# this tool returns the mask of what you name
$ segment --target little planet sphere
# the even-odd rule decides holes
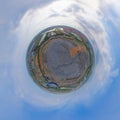
[[[90,42],[85,35],[76,29],[71,27],[65,26],[54,26],[46,29],[41,32],[36,36],[35,36],[30,44],[27,52],[26,59],[27,66],[29,73],[34,81],[35,82],[42,88],[43,88],[53,93],[64,93],[72,91],[77,89],[81,87],[88,79],[91,73],[93,67],[94,59],[94,54],[92,46]]]

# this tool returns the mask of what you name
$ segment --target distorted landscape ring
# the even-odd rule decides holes
[[[40,87],[44,88],[49,91],[57,93],[63,92],[69,92],[74,90],[80,88],[81,85],[86,82],[91,73],[94,62],[94,54],[92,46],[88,39],[79,31],[74,28],[66,26],[55,26],[48,28],[38,34],[32,41],[28,49],[26,58],[28,70],[33,79]]]

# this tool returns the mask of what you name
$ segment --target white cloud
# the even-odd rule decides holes
[[[14,78],[15,88],[16,94],[24,100],[34,105],[40,106],[43,107],[53,107],[55,106],[60,107],[67,104],[71,103],[75,104],[80,103],[85,104],[95,97],[96,93],[100,93],[98,92],[101,91],[106,88],[106,86],[110,84],[110,76],[112,68],[113,63],[112,58],[110,52],[110,47],[108,38],[103,24],[101,20],[101,16],[97,13],[99,9],[99,5],[100,5],[99,1],[95,1],[89,0],[85,1],[83,5],[81,1],[76,1],[72,0],[68,2],[67,0],[63,0],[55,2],[54,2],[50,4],[46,7],[28,10],[24,15],[20,21],[19,24],[15,30],[13,30],[16,34],[18,38],[18,45],[16,51],[14,60],[17,56],[18,61],[14,63],[14,71],[19,74],[17,74]],[[49,93],[41,89],[40,90],[38,86],[36,86],[30,77],[27,71],[25,63],[26,51],[28,46],[32,39],[37,33],[46,28],[55,25],[67,25],[73,27],[74,27],[84,33],[89,39],[94,47],[95,57],[95,66],[93,70],[93,72],[88,82],[78,90],[74,92],[67,94],[61,94],[61,95]],[[74,9],[77,7],[77,11]]]

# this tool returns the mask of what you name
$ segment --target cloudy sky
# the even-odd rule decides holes
[[[10,0],[12,1],[5,0],[1,0],[0,3],[0,74],[0,107],[0,120],[41,120],[39,119],[46,120],[82,120],[120,120],[120,91],[120,80],[119,82],[120,74],[119,54],[120,44],[120,26],[120,4],[119,0],[68,0],[47,0],[31,0],[27,1],[19,0]],[[26,66],[26,61],[25,61],[27,49],[31,41],[38,33],[46,28],[55,25],[65,25],[73,27],[81,31],[88,38],[92,45],[94,50],[95,58],[95,64],[91,75],[87,82],[79,89],[73,92],[66,94],[53,94],[43,90],[36,85],[28,73]]]

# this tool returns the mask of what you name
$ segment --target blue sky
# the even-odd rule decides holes
[[[11,2],[7,0],[0,1],[0,74],[0,120],[67,120],[120,120],[120,80],[119,82],[120,75],[119,71],[120,67],[119,61],[120,57],[119,55],[120,43],[120,30],[119,26],[120,22],[120,13],[119,15],[120,8],[120,4],[119,0],[85,0],[87,1],[79,0],[80,1],[72,0],[69,1],[65,0],[58,0],[57,2],[53,0],[42,0],[18,1],[12,0]],[[38,32],[47,27],[54,25],[62,25],[66,25],[77,28],[87,36],[91,42],[94,47],[96,62],[95,67],[91,76],[91,77],[88,81],[81,89],[69,94],[59,95],[51,94],[45,91],[40,89],[32,80],[28,73],[26,68],[25,61],[26,51],[32,39]]]

